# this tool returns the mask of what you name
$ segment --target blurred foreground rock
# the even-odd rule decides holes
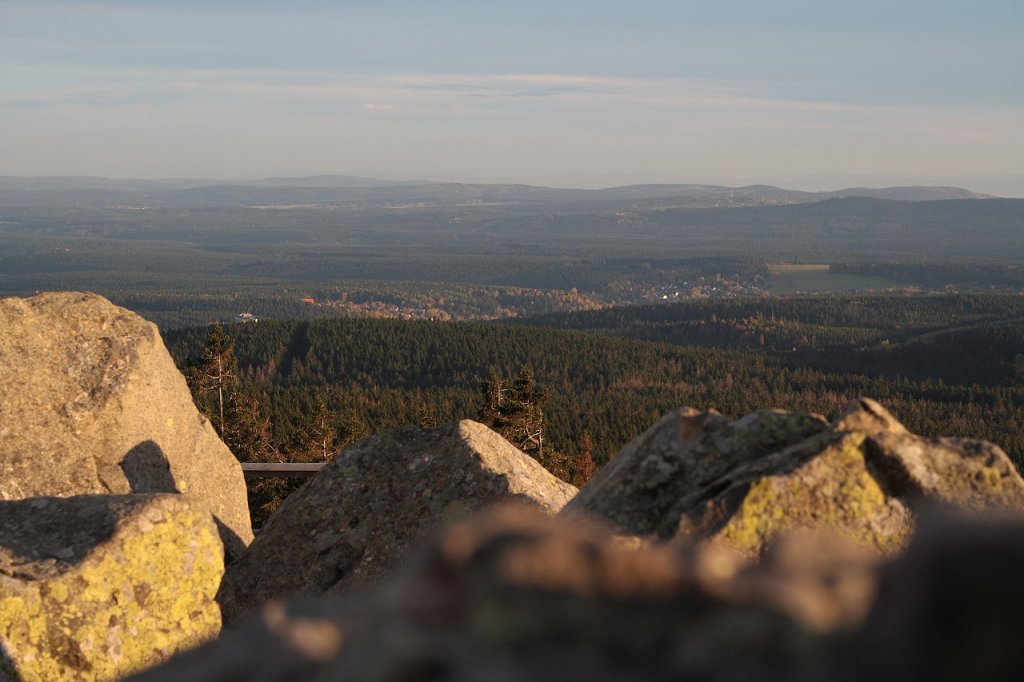
[[[528,502],[553,515],[576,493],[576,489],[551,475],[535,461],[482,424],[466,420],[426,431],[411,427],[386,431],[353,444],[285,502],[267,523],[242,559],[229,567],[220,598],[228,621],[272,598],[300,593],[338,592],[383,580],[404,562],[412,549],[440,525],[461,519],[486,505],[505,500]]]
[[[167,492],[187,493],[210,510],[221,527],[222,539],[231,557],[239,556],[252,538],[245,485],[240,465],[194,405],[184,379],[172,361],[154,325],[96,295],[79,293],[48,293],[25,299],[9,298],[0,301],[0,499],[12,500],[41,496]]]
[[[180,495],[142,494],[122,496],[85,496],[66,498],[40,498],[0,503],[0,680],[43,681],[70,680],[111,680],[155,665],[177,652],[202,644],[219,634],[221,619],[214,597],[223,573],[223,548],[210,513],[190,506],[188,499]]]
[[[930,682],[950,682],[966,680],[1018,680],[1024,675],[1024,562],[1024,518],[1018,515],[996,514],[980,520],[946,513],[925,514],[916,535],[904,555],[881,572],[876,601],[863,627],[859,630],[840,663],[848,680],[926,680]]]
[[[603,528],[549,518],[538,511],[515,507],[495,510],[451,530],[427,547],[401,576],[367,596],[348,596],[335,601],[274,603],[217,642],[138,679],[147,681],[188,679],[197,682],[248,680],[453,680],[770,679],[816,665],[816,637],[788,615],[762,606],[754,595],[731,599],[738,558],[713,548],[690,558],[667,548],[628,549],[612,539]],[[245,656],[254,642],[259,649],[259,659]]]
[[[876,571],[877,556],[836,537],[802,535],[784,538],[760,565],[743,565],[738,556],[717,546],[681,549],[663,546],[629,550],[596,526],[519,509],[500,509],[454,528],[428,547],[400,578],[366,595],[288,603],[274,602],[218,641],[138,677],[139,682],[189,681],[202,682],[312,680],[412,681],[417,680],[695,680],[710,681],[817,680],[909,680],[1018,679],[1022,658],[1021,574],[1024,568],[1024,520],[941,519],[911,545],[906,555]]]
[[[886,555],[901,549],[913,531],[913,509],[930,500],[972,509],[995,507],[1024,508],[1024,482],[1005,453],[992,443],[962,439],[928,439],[911,434],[876,402],[862,398],[831,426],[819,416],[762,410],[732,422],[714,412],[678,411],[667,415],[621,451],[567,506],[562,514],[586,514],[604,518],[622,532],[664,542],[715,542],[757,558],[772,539],[790,530],[809,529],[839,534]]]

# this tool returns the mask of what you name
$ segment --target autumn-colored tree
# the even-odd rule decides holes
[[[593,443],[592,438],[589,432],[584,432],[580,440],[579,447],[579,451],[574,460],[573,470],[571,483],[576,487],[580,488],[587,484],[596,473],[598,468],[593,458]]]
[[[438,424],[432,410],[425,404],[421,404],[417,410],[417,422],[420,429],[427,430],[436,428]]]

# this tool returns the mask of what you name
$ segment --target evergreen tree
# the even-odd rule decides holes
[[[307,449],[307,456],[312,460],[327,462],[334,458],[337,453],[336,443],[338,434],[334,426],[335,415],[329,409],[324,399],[320,397],[317,401],[317,408],[312,418],[309,428],[309,437]]]
[[[507,382],[499,376],[495,370],[491,370],[489,378],[481,383],[481,396],[482,400],[478,415],[479,421],[493,428],[501,417],[505,406],[505,396],[508,391]]]
[[[547,390],[537,389],[532,370],[524,366],[520,373],[512,383],[505,411],[505,430],[514,438],[513,442],[522,450],[540,459],[544,453],[544,414],[543,407],[550,396]]]
[[[339,435],[340,439],[340,446],[343,447],[351,443],[365,438],[371,435],[371,430],[364,417],[355,410],[350,407],[341,418],[341,427]]]
[[[481,422],[489,426],[521,450],[539,459],[544,455],[544,414],[543,407],[549,397],[548,391],[537,389],[532,371],[524,366],[519,375],[512,382],[502,379],[492,372],[489,378],[481,384],[482,404],[478,413]]]
[[[225,443],[241,462],[279,462],[283,459],[275,443],[270,417],[265,414],[261,400],[254,392],[247,390],[237,390],[230,395],[227,406],[224,425],[221,436]]]
[[[242,462],[282,462],[284,458],[275,443],[271,420],[266,414],[259,396],[252,390],[241,389],[232,393],[228,399],[222,438],[236,457]],[[247,489],[252,524],[256,527],[261,527],[289,493],[296,487],[295,483],[282,478],[258,478],[248,482]]]
[[[234,353],[234,340],[228,336],[221,325],[217,323],[211,330],[207,336],[200,361],[189,368],[189,383],[197,397],[215,394],[214,414],[207,416],[216,417],[215,425],[219,433],[223,436],[225,431],[225,406],[229,396],[229,391],[237,382],[237,364]]]

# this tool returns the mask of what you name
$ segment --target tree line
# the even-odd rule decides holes
[[[816,350],[776,352],[765,348],[674,345],[573,330],[495,324],[338,319],[237,325],[224,329],[235,345],[238,405],[226,401],[224,410],[241,412],[249,395],[250,424],[268,420],[273,448],[260,442],[239,446],[245,456],[295,458],[315,456],[312,419],[322,409],[339,445],[356,436],[397,425],[442,423],[466,417],[501,422],[500,403],[491,399],[491,413],[482,412],[486,395],[508,397],[525,366],[543,399],[514,401],[543,405],[543,445],[548,467],[572,478],[575,460],[585,449],[599,465],[668,410],[684,405],[715,409],[733,417],[768,406],[836,415],[848,401],[862,394],[878,398],[918,433],[985,438],[1001,445],[1019,462],[1024,451],[1024,395],[1016,356],[1024,352],[1024,329],[1011,324],[942,329],[915,341],[866,347],[823,347]],[[209,327],[168,332],[167,343],[180,364],[201,359]],[[999,303],[977,309],[978,319],[998,311]],[[895,320],[905,316],[898,306],[892,306]],[[201,397],[212,409],[210,393]],[[528,438],[523,449],[535,447]],[[930,325],[931,315],[920,315]]]

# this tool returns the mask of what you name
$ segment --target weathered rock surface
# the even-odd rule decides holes
[[[701,412],[692,408],[685,408],[666,415],[624,448],[606,464],[566,507],[563,513],[585,512],[608,520],[623,531],[638,535],[673,534],[679,517],[672,512],[682,497],[707,486],[738,465],[803,441],[809,437],[827,430],[828,424],[824,418],[812,415],[798,415],[776,410],[759,411],[733,423],[715,411]]]
[[[110,680],[156,665],[175,653],[201,644],[217,636],[222,619],[214,598],[223,573],[223,549],[216,525],[208,511],[192,506],[187,497],[162,493],[116,496],[46,497],[0,502],[0,680]]]
[[[154,324],[93,294],[49,293],[25,299],[0,299],[0,487],[0,499],[137,492],[181,492],[208,506],[219,524],[229,556],[239,556],[252,538],[244,480],[239,463],[194,406],[186,383],[166,350]]]
[[[819,637],[792,617],[762,605],[753,586],[742,594],[734,587],[736,559],[710,547],[688,557],[665,546],[631,550],[612,540],[604,530],[518,508],[498,508],[453,529],[429,547],[398,580],[362,600],[347,597],[339,601],[274,603],[221,640],[138,678],[149,682],[186,679],[196,682],[224,682],[235,679],[274,681],[297,679],[322,680],[614,680],[698,679],[731,680],[795,679],[819,666]],[[255,642],[260,649],[259,661],[242,655]]]
[[[760,565],[744,567],[724,549],[711,545],[679,551],[664,545],[629,551],[597,528],[503,508],[455,528],[428,547],[400,579],[363,597],[273,604],[219,640],[138,677],[138,682],[205,682],[313,680],[529,680],[815,680],[1018,680],[1024,622],[1020,607],[1024,594],[1024,518],[928,520],[903,556],[877,570],[878,558],[834,537],[786,537]]]
[[[588,513],[613,523],[619,531],[662,541],[708,541],[731,547],[753,557],[762,554],[771,540],[788,531],[806,529],[833,532],[888,555],[902,547],[913,529],[913,509],[928,500],[976,509],[998,506],[1024,508],[1024,482],[1005,453],[992,443],[959,439],[928,439],[913,435],[876,402],[866,399],[855,402],[831,427],[818,416],[761,410],[732,423],[717,414],[684,410],[667,415],[614,458],[564,510],[564,514]]]
[[[427,431],[411,427],[383,432],[352,445],[285,502],[264,527],[245,555],[228,569],[220,599],[228,621],[274,597],[298,593],[338,592],[379,581],[400,566],[414,546],[441,524],[463,518],[482,507],[505,499],[528,502],[554,515],[577,491],[550,474],[533,459],[481,424],[465,420]]]
[[[865,436],[858,432],[823,433],[803,443],[740,465],[705,488],[682,497],[673,511],[678,520],[672,537],[676,541],[712,541],[737,549],[752,557],[760,555],[772,539],[786,532],[802,529],[826,531],[842,535],[888,555],[903,547],[912,529],[912,515],[904,500],[886,494],[883,482],[875,478],[867,463],[865,452]]]

